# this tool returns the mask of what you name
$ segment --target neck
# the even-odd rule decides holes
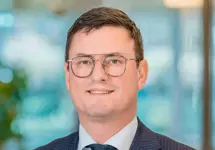
[[[103,116],[103,119],[94,118],[83,116],[79,114],[79,119],[81,124],[90,136],[98,143],[103,144],[110,138],[118,132],[132,121],[136,115],[136,109],[135,111],[128,113],[123,114],[125,115],[116,116],[108,118],[104,118]]]

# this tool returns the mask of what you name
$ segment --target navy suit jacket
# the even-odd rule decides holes
[[[190,147],[183,144],[177,142],[163,135],[161,135],[152,131],[145,126],[140,120],[138,117],[138,127],[135,136],[131,145],[130,150],[194,150],[194,149]],[[65,137],[58,139],[57,139],[46,145],[38,148],[34,150],[77,150],[79,138],[79,134],[78,131],[76,132],[71,134]]]

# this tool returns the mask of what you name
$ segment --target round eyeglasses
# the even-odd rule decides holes
[[[77,56],[69,60],[67,60],[69,69],[71,69],[71,70],[76,77],[83,78],[87,77],[91,75],[93,71],[95,66],[96,60],[92,55],[88,55],[86,56]],[[113,77],[117,77],[123,75],[126,69],[127,61],[132,60],[138,61],[134,58],[126,58],[123,56],[113,54],[115,55],[105,55],[107,56],[103,57],[102,64],[103,69],[106,74]]]

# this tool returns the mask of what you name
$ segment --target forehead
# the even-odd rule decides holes
[[[81,31],[76,33],[72,39],[70,48],[69,57],[74,56],[79,53],[92,54],[102,54],[117,53],[128,54],[131,56],[135,56],[134,49],[134,41],[130,34],[128,30],[122,27],[105,26],[98,29],[94,29],[92,30],[88,33]]]

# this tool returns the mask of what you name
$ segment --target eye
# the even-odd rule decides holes
[[[120,63],[119,60],[115,59],[111,60],[110,61],[111,64],[115,64]]]
[[[106,64],[109,65],[118,65],[116,66],[120,65],[123,65],[125,63],[125,59],[123,57],[119,56],[110,56],[106,58]]]
[[[79,63],[81,64],[90,64],[90,61],[86,60],[84,60]]]
[[[73,65],[81,66],[80,65],[82,66],[85,65],[91,65],[93,63],[91,59],[87,57],[76,57],[73,61]]]

